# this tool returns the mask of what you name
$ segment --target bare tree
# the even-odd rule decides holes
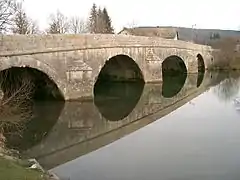
[[[239,43],[237,38],[221,38],[223,39],[218,39],[211,43],[210,45],[215,49],[217,49],[218,50],[213,53],[214,59],[214,61],[212,66],[213,70],[214,68],[219,69],[239,69],[240,67],[239,58],[240,60],[240,53],[237,49]]]
[[[12,22],[12,18],[13,16],[16,12],[16,0],[0,0],[0,33],[4,33],[4,32],[8,31],[8,26],[11,25]]]
[[[8,96],[3,97],[0,101],[0,136],[1,136],[5,133],[14,133],[21,134],[22,130],[26,127],[24,127],[24,123],[30,119],[32,115],[30,110],[31,98],[33,90],[34,85],[28,78],[24,78],[23,80],[22,78],[22,85],[17,88],[13,92],[11,88],[7,89],[8,91],[3,94],[6,94],[10,96]],[[7,80],[5,77],[1,77],[0,87],[3,88],[4,84]],[[2,139],[2,141],[4,140],[3,136]]]
[[[16,7],[16,12],[14,16],[12,22],[13,20],[12,26],[11,28],[13,33],[18,34],[29,34],[29,29],[30,23],[27,16],[25,11],[22,6],[22,3],[18,3]]]
[[[51,14],[50,17],[49,29],[47,31],[48,33],[53,34],[63,34],[68,32],[69,28],[68,18],[65,16],[59,11],[58,10],[56,14]]]
[[[85,33],[87,32],[87,25],[85,21],[83,20],[85,19],[80,19],[79,17],[75,16],[73,17],[71,17],[69,21],[69,32],[74,34]]]
[[[13,18],[11,28],[12,32],[16,34],[34,34],[39,33],[39,31],[38,27],[37,22],[34,21],[27,16],[25,11],[22,6],[22,2],[21,2],[17,4],[16,8],[16,12]]]
[[[37,21],[33,21],[32,19],[29,19],[29,33],[32,34],[40,34],[39,26],[38,25]]]
[[[134,20],[133,20],[129,22],[128,22],[126,26],[126,28],[132,28],[137,27],[138,23]]]

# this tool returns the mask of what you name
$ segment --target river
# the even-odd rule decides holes
[[[128,84],[111,84],[105,83],[94,90],[95,98],[91,100],[67,102],[63,104],[45,102],[41,104],[36,104],[33,109],[33,120],[29,122],[20,138],[9,137],[8,146],[20,150],[23,157],[36,158],[44,168],[54,172],[63,180],[166,180],[213,180],[240,179],[240,99],[240,72],[212,73],[208,72],[203,75],[192,74],[178,78],[165,79],[163,83],[147,84],[136,83]]]

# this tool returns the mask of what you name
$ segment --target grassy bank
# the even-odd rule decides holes
[[[5,139],[1,133],[0,134],[0,180],[58,180],[58,178],[47,172],[43,170],[39,164],[34,160],[24,160],[20,158],[17,151],[7,149],[5,146]]]
[[[0,156],[0,179],[3,180],[48,180],[49,178],[49,177],[41,172],[41,171],[30,169],[26,167],[24,167],[25,163],[7,158],[3,156]]]

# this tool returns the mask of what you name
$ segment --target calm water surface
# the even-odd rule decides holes
[[[144,85],[138,84],[131,85],[109,84],[102,86],[108,87],[108,92],[101,88],[95,89],[96,95],[94,101],[64,103],[64,107],[59,106],[60,112],[52,109],[52,112],[59,112],[50,118],[44,118],[46,122],[51,122],[48,127],[43,127],[44,131],[31,136],[36,138],[36,142],[25,144],[23,140],[16,140],[11,142],[22,144],[21,148],[24,156],[36,158],[46,168],[57,174],[63,180],[164,180],[240,180],[240,84],[239,73],[230,74],[226,73],[214,73],[203,76],[196,76],[180,77],[180,79],[172,78],[170,82],[175,82],[175,87],[169,86],[170,83],[165,81],[161,84]]]
[[[218,85],[208,90],[188,103],[162,118],[142,128],[123,138],[93,152],[51,170],[56,173],[62,178],[74,180],[143,180],[149,179],[154,180],[164,179],[169,180],[206,179],[213,180],[240,179],[240,113],[238,105],[234,100],[240,95],[239,88],[239,80],[226,79]]]
[[[237,96],[240,100],[240,90],[239,92],[240,83],[239,79],[226,79],[216,86],[211,88],[181,107],[164,117],[142,128],[123,138],[93,152],[57,167],[51,170],[64,179],[77,180],[147,180],[145,179],[157,180],[161,179],[166,180],[221,180],[240,180],[240,104],[237,103]]]

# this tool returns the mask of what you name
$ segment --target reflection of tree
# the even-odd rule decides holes
[[[31,106],[31,102],[29,99],[31,92],[32,88],[32,84],[28,82],[23,82],[23,83],[19,88],[14,91],[10,91],[13,89],[8,89],[8,91],[4,93],[3,92],[1,93],[0,106],[0,148],[5,146],[5,141],[7,141],[6,135],[8,134],[21,136],[22,132],[25,128],[24,123],[26,123],[31,117],[31,111],[29,110]],[[5,79],[0,78],[0,87],[3,88]],[[7,93],[10,96],[6,96]]]
[[[46,101],[46,105],[42,102],[37,102],[37,100],[43,100],[45,91],[48,95],[48,82],[46,86],[45,82],[43,74],[39,74],[40,80],[37,76],[37,71],[28,69],[18,68],[10,68],[0,72],[0,117],[0,147],[4,140],[4,144],[7,148],[11,149],[15,149],[20,151],[25,150],[33,146],[42,140],[47,134],[53,126],[57,120],[63,106],[63,104],[56,101]],[[43,89],[39,91],[40,88],[43,87]]]
[[[236,97],[233,101],[235,109],[239,114],[240,112],[240,97]]]
[[[214,94],[216,94],[219,98],[220,99],[224,101],[228,101],[231,100],[238,94],[239,90],[239,83],[238,79],[228,78],[230,79],[226,79],[226,80],[221,82],[218,86],[214,87],[213,90]]]

